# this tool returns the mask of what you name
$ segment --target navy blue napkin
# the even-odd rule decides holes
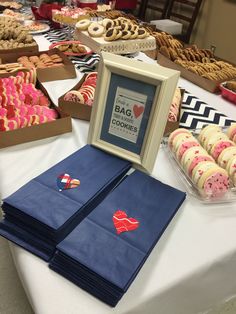
[[[87,144],[86,146],[74,153],[45,172],[32,180],[3,201],[4,220],[0,223],[0,234],[46,260],[50,258],[54,251],[57,244],[78,225],[109,192],[125,174],[131,166],[129,162],[108,154]]]
[[[163,183],[139,171],[136,171],[127,177],[57,246],[57,250],[50,262],[51,268],[104,302],[114,307],[131,284],[157,242],[184,200],[186,195],[182,192]]]

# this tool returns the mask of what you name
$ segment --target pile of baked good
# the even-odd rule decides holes
[[[64,97],[65,102],[66,101],[78,103],[90,106],[92,106],[93,102],[97,79],[97,72],[92,72],[88,74],[87,74],[84,80],[84,81],[78,90],[72,90],[66,93]]]
[[[25,47],[33,46],[37,46],[37,45],[32,36],[25,30],[21,24],[15,21],[11,18],[1,16],[0,19],[0,49],[9,49]]]
[[[0,4],[1,7],[12,9],[16,9],[17,10],[22,8],[22,4],[18,2],[14,1],[1,1]]]
[[[236,67],[227,62],[220,60],[215,59],[212,51],[208,49],[201,49],[194,45],[190,47],[185,48],[181,42],[176,39],[171,35],[164,32],[152,32],[152,36],[154,36],[156,40],[157,47],[159,52],[172,61],[177,64],[198,75],[211,80],[216,81],[222,81],[234,78],[236,77]]]
[[[106,18],[99,22],[92,22],[91,20],[87,19],[82,20],[76,23],[76,29],[79,31],[87,31],[91,37],[103,37],[105,41],[114,41],[119,39],[123,40],[136,39],[143,39],[149,36],[149,32],[143,27],[141,27],[137,24],[129,19],[122,17],[115,19],[110,19]]]
[[[19,72],[17,76],[0,79],[0,131],[8,131],[33,125],[55,120],[57,117],[57,111],[53,109],[49,108],[50,104],[50,100],[43,94],[43,92],[35,87],[35,70],[31,69],[30,71],[24,72]]]
[[[72,43],[63,43],[56,45],[56,48],[62,52],[65,53],[75,53],[82,54],[87,52],[85,46],[75,42],[70,42]]]
[[[216,125],[209,125],[202,129],[197,139],[190,131],[180,128],[171,133],[168,140],[169,147],[174,154],[176,159],[186,175],[190,178],[194,185],[202,195],[211,197],[220,196],[228,191],[231,185],[236,186],[236,124],[232,124],[228,129],[227,133],[224,133],[220,127]]]
[[[225,87],[230,90],[236,93],[236,81],[234,80],[229,81],[225,82],[224,87]]]
[[[46,53],[43,53],[38,56],[23,56],[18,58],[17,61],[19,63],[25,67],[26,68],[43,68],[54,67],[63,66],[62,59],[58,54],[54,54],[50,55]]]
[[[34,17],[30,14],[26,14],[14,11],[10,9],[6,9],[3,11],[3,15],[9,17],[13,18],[17,20],[23,21],[24,20],[30,20]]]
[[[88,11],[90,9],[77,8],[73,8],[65,6],[66,7],[63,7],[59,10],[52,10],[52,18],[55,22],[63,24],[74,24],[80,20],[82,19],[89,18]]]
[[[14,72],[18,70],[21,70],[25,67],[21,64],[16,62],[14,63],[0,64],[0,74],[6,74]]]

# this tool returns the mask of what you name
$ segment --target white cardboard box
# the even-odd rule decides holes
[[[178,35],[182,33],[182,24],[175,21],[173,21],[169,19],[165,19],[161,20],[152,20],[150,23],[155,25],[157,29],[161,30],[168,33],[172,35]]]

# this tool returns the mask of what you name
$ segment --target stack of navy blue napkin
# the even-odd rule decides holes
[[[114,187],[130,168],[130,163],[114,156],[108,154],[89,145],[79,150],[37,177],[32,180],[10,196],[4,200],[3,206],[4,218],[0,224],[0,234],[5,237],[47,261],[51,258],[55,250],[56,245],[66,237],[97,205]]]
[[[55,253],[49,264],[50,268],[62,275],[107,304],[115,306],[130,286],[160,237],[181,205],[185,198],[185,193],[162,183],[151,177],[139,171],[135,171],[124,179],[73,231],[58,245]]]

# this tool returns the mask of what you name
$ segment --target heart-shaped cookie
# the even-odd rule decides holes
[[[144,112],[144,106],[140,105],[139,107],[136,103],[133,107],[133,112],[136,119]]]
[[[126,213],[124,211],[118,210],[114,213],[113,218],[113,222],[117,232],[117,234],[119,234],[123,232],[130,231],[137,229],[139,226],[139,221],[134,218],[128,217]]]
[[[80,180],[71,178],[69,174],[64,173],[64,174],[59,175],[57,178],[57,185],[60,191],[68,189],[72,189],[78,187],[80,184]]]

